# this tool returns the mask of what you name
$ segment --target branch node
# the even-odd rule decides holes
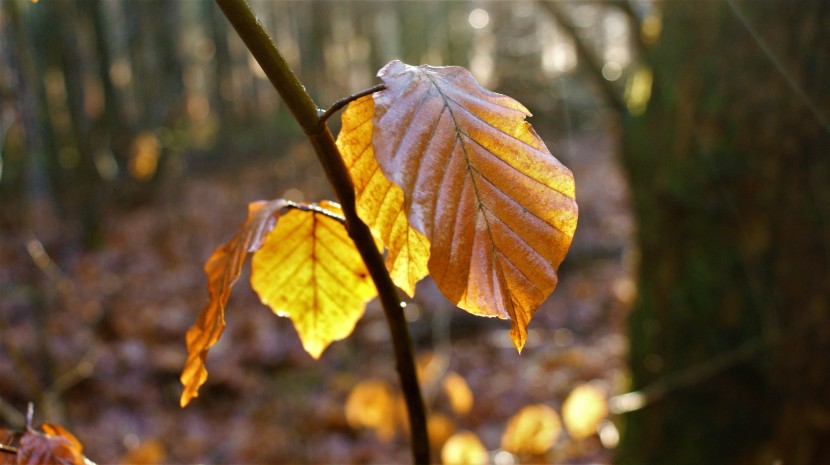
[[[379,84],[372,87],[338,100],[329,108],[321,113],[322,110],[317,110],[321,117],[318,121],[317,128],[318,132],[322,132],[324,126],[329,118],[335,113],[353,101],[376,92],[385,90],[386,86],[383,84]]]

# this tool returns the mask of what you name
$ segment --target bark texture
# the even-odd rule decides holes
[[[825,0],[797,1],[664,2],[663,37],[647,54],[655,79],[647,112],[624,121],[624,161],[632,186],[641,252],[638,301],[630,316],[631,372],[634,390],[660,382],[671,389],[653,389],[647,406],[626,416],[618,464],[768,464],[780,459],[787,465],[830,463],[830,263],[830,128],[826,123],[830,110],[830,6]]]

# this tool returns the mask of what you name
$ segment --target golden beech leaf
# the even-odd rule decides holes
[[[366,302],[378,294],[360,255],[342,223],[342,212],[337,204],[324,202],[310,211],[290,210],[281,217],[279,223],[268,236],[260,249],[253,255],[251,283],[263,303],[269,306],[277,315],[290,317],[305,350],[316,359],[331,342],[348,337],[363,314]]]
[[[535,404],[523,408],[508,421],[506,429],[502,436],[501,447],[507,451],[519,455],[527,455],[536,456],[544,454],[555,445],[561,432],[561,423],[558,415],[552,408],[543,404]]]
[[[519,351],[525,345],[527,326],[534,312],[557,285],[557,270],[570,245],[577,221],[574,180],[571,172],[552,156],[525,118],[530,115],[526,108],[511,98],[482,89],[467,70],[459,67],[408,66],[396,60],[385,66],[378,74],[388,89],[374,93],[373,140],[374,155],[384,175],[403,190],[409,225],[425,235],[431,245],[428,268],[438,287],[452,301],[472,314],[512,319],[511,338]]]
[[[374,156],[372,145],[372,119],[374,108],[374,101],[371,96],[366,96],[351,103],[342,115],[342,126],[336,142],[354,181],[358,216],[387,247],[386,266],[394,283],[412,297],[416,283],[428,274],[427,264],[429,257],[429,243],[423,235],[410,227],[403,208],[404,196],[400,188],[386,179],[380,170]]]
[[[30,429],[21,437],[17,453],[17,465],[84,465],[90,462],[84,457],[82,445],[74,436],[61,426],[47,423],[40,424],[43,433]]]
[[[186,406],[193,398],[198,396],[198,389],[207,380],[207,371],[205,364],[208,351],[218,340],[225,328],[224,311],[232,287],[239,277],[245,259],[248,253],[256,250],[261,246],[263,239],[277,222],[278,212],[289,204],[285,200],[280,199],[267,202],[263,201],[249,203],[247,218],[234,237],[227,243],[216,248],[204,266],[208,281],[209,301],[188,331],[186,337],[188,357],[180,379],[184,387],[180,400],[181,407]]]
[[[570,436],[575,440],[583,439],[597,433],[601,422],[607,417],[608,410],[605,391],[600,387],[586,383],[578,386],[570,393],[562,405],[562,420]]]

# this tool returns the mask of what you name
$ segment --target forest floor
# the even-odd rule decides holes
[[[178,377],[186,357],[184,334],[208,296],[201,266],[213,248],[229,239],[243,219],[248,201],[286,196],[319,200],[328,190],[307,144],[297,142],[275,161],[261,158],[228,171],[188,170],[170,174],[144,203],[107,212],[102,247],[89,251],[67,245],[60,223],[45,214],[39,233],[12,231],[0,237],[0,424],[19,424],[27,402],[35,401],[36,419],[63,424],[80,439],[90,460],[102,463],[408,463],[408,439],[396,421],[373,429],[356,427],[344,410],[351,391],[364,380],[387,384],[394,399],[397,382],[385,320],[377,302],[371,302],[351,337],[329,347],[317,362],[303,351],[290,321],[273,315],[249,288],[247,270],[238,281],[228,305],[226,334],[208,355],[209,377],[197,400],[180,410]],[[454,308],[427,278],[408,307],[426,398],[434,423],[432,433],[436,447],[454,431],[472,430],[497,462],[609,463],[614,430],[606,423],[604,442],[595,434],[576,441],[564,428],[553,448],[541,455],[521,458],[497,453],[509,419],[525,406],[542,403],[561,413],[562,402],[575,387],[589,382],[610,397],[625,390],[625,316],[634,294],[631,214],[624,180],[616,161],[613,131],[602,131],[549,145],[576,176],[580,219],[573,246],[560,271],[560,286],[534,316],[526,348],[520,356],[509,341],[509,322],[474,317]],[[396,412],[381,411],[381,417],[395,418]]]

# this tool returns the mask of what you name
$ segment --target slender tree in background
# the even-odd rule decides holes
[[[624,118],[624,161],[632,187],[640,250],[639,297],[630,319],[632,381],[646,406],[626,416],[619,464],[772,464],[800,465],[830,463],[830,368],[827,357],[830,341],[830,129],[830,3],[823,0],[793,2],[664,2],[663,35],[646,57],[653,68],[654,86],[646,113]]]

